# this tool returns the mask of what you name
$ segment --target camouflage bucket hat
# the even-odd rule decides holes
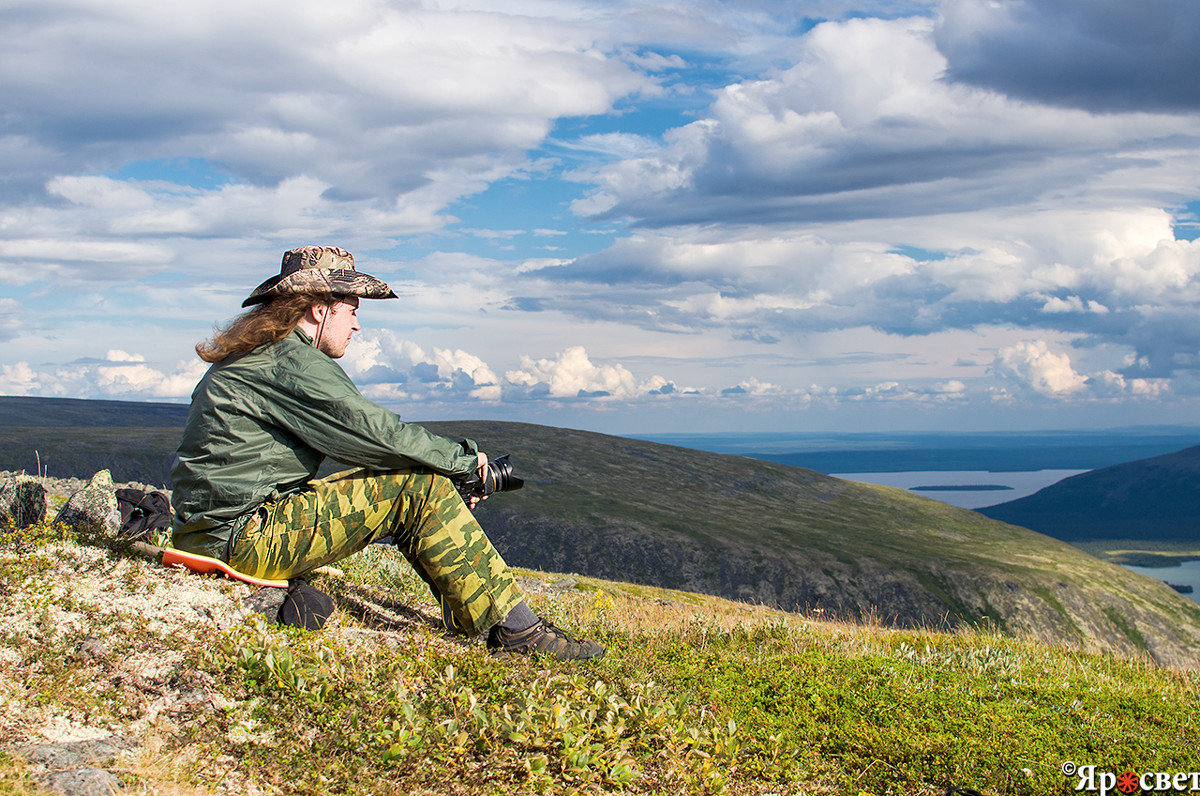
[[[381,299],[398,297],[387,284],[373,276],[356,271],[352,254],[343,249],[332,247],[306,246],[285,252],[279,274],[261,283],[241,305],[246,307],[267,301],[276,296],[287,294],[328,293],[339,295]]]

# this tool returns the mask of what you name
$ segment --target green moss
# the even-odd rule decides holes
[[[982,619],[978,612],[957,597],[955,590],[948,580],[938,574],[925,571],[918,571],[914,573],[919,583],[947,608],[950,615],[968,626],[979,626],[983,624]]]
[[[1111,607],[1104,607],[1103,612],[1108,619],[1139,649],[1146,652],[1149,652],[1149,646],[1145,638],[1137,628],[1132,624],[1128,620],[1121,612]]]
[[[1053,594],[1050,590],[1044,587],[1036,586],[1032,586],[1031,591],[1035,594],[1045,603],[1053,609],[1058,616],[1060,616],[1065,624],[1077,638],[1083,638],[1083,633],[1071,615],[1063,605]]]

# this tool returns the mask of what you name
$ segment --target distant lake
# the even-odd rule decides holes
[[[1175,585],[1189,585],[1193,587],[1192,593],[1184,595],[1200,603],[1200,560],[1184,561],[1180,566],[1163,567],[1125,566],[1125,568],[1136,573]]]
[[[1047,469],[1034,471],[996,472],[981,470],[927,470],[896,472],[832,473],[838,478],[901,488],[959,507],[974,509],[1006,502],[1030,495],[1061,480],[1088,471],[1072,469]],[[985,489],[970,489],[971,486],[985,486]],[[926,487],[950,487],[946,489],[931,489]]]
[[[1172,427],[1162,426],[1088,431],[1082,430],[995,432],[807,432],[634,434],[630,437],[702,450],[746,456],[829,473],[905,472],[938,470],[989,471],[993,474],[1046,469],[1090,470],[1175,452],[1200,443],[1200,427]],[[1003,502],[1007,493],[998,493],[994,503]]]

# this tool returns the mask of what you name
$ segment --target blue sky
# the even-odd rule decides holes
[[[0,9],[5,45],[0,61],[0,394],[184,402],[203,369],[191,346],[239,311],[241,301],[298,244],[342,245],[402,298],[363,305],[364,330],[341,362],[365,393],[411,419],[502,418],[622,433],[707,431],[1076,428],[1196,422],[1200,393],[1200,157],[1200,6],[1190,0],[741,1],[660,3],[567,1],[193,0],[16,0]]]

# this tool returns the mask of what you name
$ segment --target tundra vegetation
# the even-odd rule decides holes
[[[41,743],[110,737],[119,751],[100,763],[128,793],[527,793],[942,794],[951,783],[991,794],[1071,794],[1076,782],[1061,773],[1065,761],[1111,771],[1189,771],[1195,767],[1198,674],[1163,667],[1143,655],[1094,654],[963,625],[952,632],[888,628],[869,621],[831,622],[818,610],[789,613],[708,596],[572,575],[519,571],[534,610],[608,646],[608,657],[591,665],[561,664],[543,657],[496,660],[478,643],[448,637],[436,627],[436,609],[423,586],[392,547],[376,545],[313,581],[340,605],[325,629],[312,633],[281,627],[243,608],[247,585],[170,570],[132,556],[104,535],[44,522],[2,532],[0,544],[0,794],[41,794],[54,772],[30,763]]]

